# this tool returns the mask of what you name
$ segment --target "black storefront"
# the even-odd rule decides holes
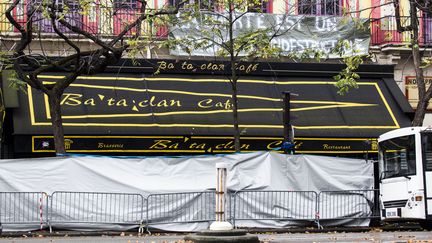
[[[232,136],[231,87],[227,78],[229,67],[227,63],[212,61],[145,60],[138,65],[132,65],[127,60],[118,66],[110,67],[105,73],[92,76],[82,76],[65,91],[62,102],[67,152],[115,155],[207,154],[233,152],[234,148]],[[239,117],[242,151],[272,150],[281,147],[283,136],[282,92],[289,91],[298,95],[291,102],[292,123],[295,128],[296,152],[301,153],[326,154],[349,156],[360,156],[365,153],[377,152],[376,138],[386,131],[410,125],[411,108],[393,79],[393,66],[363,65],[359,71],[361,78],[358,83],[358,88],[343,96],[338,95],[333,77],[344,67],[338,64],[272,63],[247,63],[236,66],[241,75],[238,85],[239,95]],[[7,101],[14,98],[12,90],[5,90],[6,117],[4,127],[5,135],[3,157],[34,157],[53,155],[54,148],[51,133],[49,111],[46,98],[36,90],[28,89],[26,94],[22,92],[17,93],[18,102]],[[63,73],[54,71],[43,76],[46,82],[55,82]]]

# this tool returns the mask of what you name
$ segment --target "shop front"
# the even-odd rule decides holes
[[[196,61],[148,60],[137,65],[126,65],[111,67],[105,73],[91,76],[81,76],[67,89],[61,98],[66,149],[69,153],[85,153],[115,155],[167,155],[227,153],[234,151],[231,88],[229,77],[229,64],[222,62]],[[283,93],[288,91],[294,94],[290,103],[296,153],[333,154],[356,156],[377,151],[376,137],[387,131],[410,125],[411,107],[393,79],[393,66],[364,65],[360,68],[358,86],[345,95],[339,95],[333,78],[344,66],[335,64],[259,63],[244,63],[236,66],[240,76],[238,83],[238,107],[241,138],[241,151],[275,150],[279,151],[283,140]],[[28,88],[27,93],[18,92],[19,106],[7,113],[12,121],[6,129],[13,129],[8,141],[13,145],[7,147],[12,157],[34,157],[54,155],[48,100],[41,92]],[[43,74],[44,82],[55,82],[64,75],[60,71]]]

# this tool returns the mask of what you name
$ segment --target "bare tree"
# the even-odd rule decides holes
[[[104,71],[108,65],[117,63],[127,51],[133,48],[128,40],[135,40],[140,38],[140,33],[143,25],[156,19],[169,15],[176,14],[178,10],[178,6],[164,8],[157,10],[149,8],[146,0],[137,0],[136,5],[132,6],[133,12],[128,20],[123,22],[120,30],[113,34],[108,39],[84,24],[78,22],[69,16],[79,14],[94,14],[89,12],[89,8],[96,5],[105,11],[110,10],[112,15],[108,16],[107,21],[111,21],[116,12],[112,5],[108,6],[103,5],[103,1],[89,0],[74,0],[61,2],[55,0],[33,1],[24,6],[24,13],[26,21],[20,21],[14,13],[18,12],[18,8],[23,8],[24,0],[13,0],[5,14],[7,19],[19,33],[20,38],[13,51],[13,67],[18,78],[33,88],[43,92],[48,97],[56,154],[65,153],[64,136],[61,107],[61,98],[66,88],[76,80],[78,76],[95,74]],[[47,55],[33,52],[31,44],[36,40],[42,39],[40,26],[38,26],[42,21],[53,30],[54,38],[61,38],[71,51],[67,51],[63,56],[54,59]],[[56,70],[67,73],[64,77],[53,83],[46,83],[38,76],[50,70]],[[94,45],[88,50],[83,50],[77,42],[84,39],[89,41]],[[123,1],[115,1],[115,4],[124,4]],[[130,34],[134,30],[135,34]]]
[[[219,57],[229,62],[228,79],[231,85],[231,94],[235,151],[239,152],[241,147],[240,140],[238,105],[238,81],[242,73],[236,68],[244,62],[253,62],[258,59],[266,61],[282,57],[299,60],[312,59],[319,61],[326,59],[328,55],[345,55],[350,52],[355,58],[348,59],[355,69],[360,64],[362,57],[353,52],[348,40],[344,40],[328,52],[321,50],[319,43],[314,46],[300,50],[285,51],[273,41],[277,38],[295,32],[305,19],[314,19],[310,16],[294,16],[294,11],[271,16],[263,14],[263,10],[267,4],[268,0],[226,0],[222,2],[201,0],[185,7],[177,20],[177,25],[180,33],[173,32],[176,38],[168,41],[168,46],[183,50],[184,54],[190,54],[196,52],[203,56]],[[341,89],[354,86],[352,81],[356,76],[351,69],[339,76],[339,80],[342,80]],[[334,9],[331,16],[317,16],[319,20],[330,22],[335,19],[335,15],[342,13],[342,8],[339,13]],[[312,8],[317,6],[310,3],[301,7],[305,14],[313,12]],[[289,4],[290,11],[300,6]],[[259,24],[253,25],[251,20],[259,19]],[[338,21],[342,21],[343,17],[339,17]],[[338,24],[334,23],[334,31]],[[181,34],[183,26],[187,26]],[[307,29],[303,33],[310,33]],[[216,6],[212,5],[211,2],[216,3]],[[304,38],[295,36],[299,39]]]
[[[432,13],[432,5],[430,1],[414,0],[409,0],[409,21],[402,21],[400,14],[400,0],[396,0],[393,2],[395,10],[397,29],[398,32],[409,32],[411,35],[411,41],[410,45],[417,83],[419,100],[416,109],[412,124],[414,126],[420,126],[422,125],[429,102],[432,97],[432,85],[427,90],[424,77],[424,68],[426,67],[423,63],[423,56],[425,52],[422,51],[420,47],[421,42],[420,37],[419,19],[418,15],[420,11]]]

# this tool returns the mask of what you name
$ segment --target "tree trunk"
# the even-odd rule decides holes
[[[422,126],[425,115],[426,110],[430,99],[430,91],[426,92],[426,88],[425,86],[423,70],[421,67],[422,63],[421,62],[421,56],[419,44],[419,27],[417,15],[417,9],[414,2],[410,1],[410,16],[412,29],[411,34],[411,38],[413,62],[416,75],[416,79],[417,83],[419,101],[417,105],[416,111],[412,123],[413,126]]]
[[[238,116],[238,109],[237,86],[237,82],[239,78],[237,73],[236,66],[236,59],[234,43],[235,39],[234,38],[234,33],[233,26],[234,22],[233,18],[234,10],[230,8],[229,11],[229,30],[228,28],[229,34],[229,50],[230,58],[231,72],[232,98],[233,108],[232,106],[233,112],[233,118],[234,138],[235,152],[240,152],[240,134]]]
[[[235,152],[240,152],[240,134],[238,118],[238,107],[237,88],[237,83],[238,77],[235,77],[235,70],[234,73],[232,83],[232,93],[233,113],[233,120],[234,134],[234,138]]]
[[[52,122],[54,141],[56,154],[63,154],[66,152],[65,148],[64,137],[64,133],[61,114],[61,107],[60,103],[61,99],[61,94],[58,94],[54,92],[52,92],[52,93],[48,95],[49,104],[50,108],[51,122]]]
[[[427,102],[423,99],[424,100],[419,100],[412,123],[413,126],[422,126],[425,115],[426,110],[429,102]]]

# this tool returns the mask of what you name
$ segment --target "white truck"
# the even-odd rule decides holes
[[[400,221],[418,221],[425,228],[432,228],[432,127],[409,127],[395,130],[386,133],[380,136],[378,140],[379,150],[379,169],[380,173],[379,177],[380,189],[381,219],[385,221],[395,220]]]

